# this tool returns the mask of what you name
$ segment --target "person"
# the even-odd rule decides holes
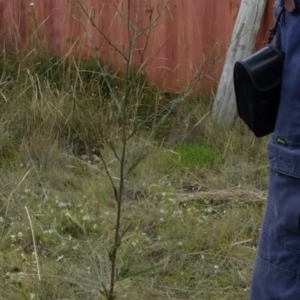
[[[268,154],[270,166],[268,197],[264,214],[264,218],[260,233],[256,259],[254,266],[250,291],[250,300],[300,300],[300,0],[289,0],[285,3],[281,0],[277,0],[274,6],[275,16],[279,14],[282,5],[288,7],[283,12],[275,39],[275,44],[278,49],[285,53],[280,104],[274,132],[268,144]]]

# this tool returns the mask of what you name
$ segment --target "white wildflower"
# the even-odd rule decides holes
[[[91,217],[87,215],[86,215],[82,217],[82,220],[85,221],[91,221]]]
[[[92,157],[92,161],[95,163],[100,162],[100,160],[99,156],[98,156],[95,154],[93,154]]]
[[[213,212],[213,208],[209,207],[210,208],[205,209],[206,212],[211,213]]]

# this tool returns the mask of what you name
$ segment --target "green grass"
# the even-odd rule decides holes
[[[101,152],[116,183],[119,175],[118,162],[100,134],[99,127],[105,133],[105,137],[114,140],[117,153],[120,147],[120,121],[115,104],[108,94],[101,72],[91,62],[53,59],[39,69],[31,60],[27,65],[3,61],[1,82],[14,82],[1,85],[0,146],[0,299],[73,299],[102,299],[98,290],[109,283],[110,270],[109,253],[113,242],[116,214],[116,206],[109,180],[101,163],[92,162],[93,150]],[[184,100],[149,141],[160,115],[143,125],[140,130],[128,143],[126,166],[131,165],[144,146],[145,156],[125,182],[121,224],[121,233],[131,224],[124,236],[117,259],[118,271],[129,277],[116,283],[117,299],[224,299],[247,299],[251,273],[263,207],[263,194],[266,189],[267,176],[266,139],[256,140],[239,121],[229,131],[217,127],[208,113],[212,100],[201,94]],[[130,131],[135,123],[156,112],[173,97],[146,86],[143,80],[132,75],[132,80],[137,80],[132,90],[128,112],[132,118],[127,118],[126,129]],[[123,91],[123,76],[107,73],[116,90]],[[177,133],[183,131],[183,120],[187,129],[182,136]],[[178,140],[168,143],[174,135]],[[73,96],[69,94],[72,82]],[[36,244],[35,254],[33,236]]]
[[[179,145],[174,149],[174,150],[176,154],[181,165],[190,168],[192,168],[196,166],[202,166],[211,165],[217,160],[218,156],[218,154],[216,150],[213,146],[205,145],[204,145],[200,143],[195,143],[189,144],[183,143]]]

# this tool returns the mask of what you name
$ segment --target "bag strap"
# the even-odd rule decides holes
[[[277,17],[274,25],[269,31],[269,35],[268,44],[270,44],[274,38],[277,32],[279,23],[282,15],[284,11],[284,7],[282,7]]]

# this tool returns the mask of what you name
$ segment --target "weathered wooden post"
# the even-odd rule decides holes
[[[227,126],[232,124],[236,115],[237,111],[235,100],[233,81],[233,67],[235,62],[249,55],[253,52],[259,30],[266,5],[267,0],[242,0],[237,18],[228,50],[220,81],[213,107],[213,114],[219,124]]]

